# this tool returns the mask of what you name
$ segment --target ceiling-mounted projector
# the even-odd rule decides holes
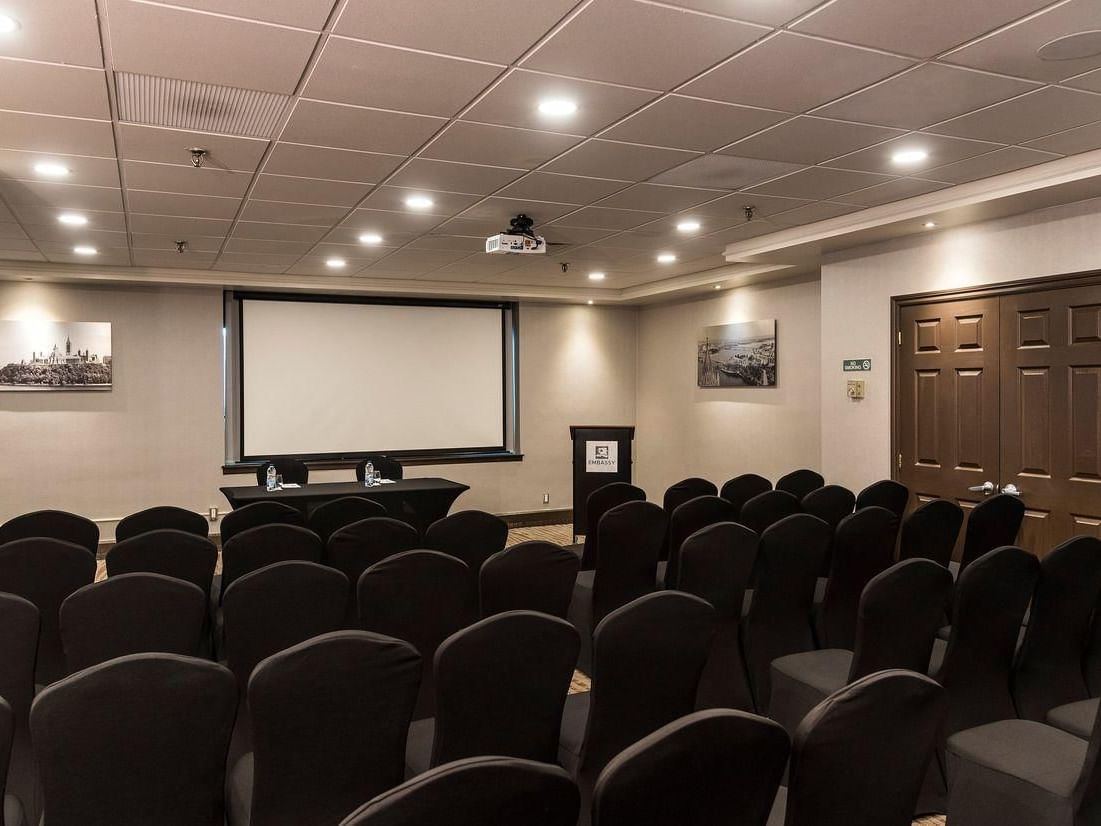
[[[510,229],[486,239],[485,252],[491,254],[545,254],[547,245],[544,238],[535,234],[533,230],[534,221],[528,215],[520,214],[510,220]]]

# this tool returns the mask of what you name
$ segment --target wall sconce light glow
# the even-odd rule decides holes
[[[675,226],[677,230],[684,233],[690,232],[694,232],[700,229],[701,224],[697,221],[690,220],[686,221],[682,221]]]
[[[84,256],[91,256],[97,254],[97,250],[94,246],[81,245],[73,247],[73,253]]]
[[[907,149],[895,152],[891,157],[892,162],[897,165],[911,165],[922,162],[928,158],[928,152],[921,149]]]
[[[553,117],[566,117],[572,115],[577,111],[578,107],[576,103],[570,100],[562,99],[548,99],[541,101],[538,105],[538,111],[542,114]]]
[[[932,221],[928,221],[923,224],[924,228],[929,229],[935,228],[938,225],[934,222]]]
[[[588,274],[589,280],[598,281],[603,281],[606,277],[605,272],[595,271]]]
[[[82,215],[74,213],[63,213],[58,216],[58,221],[62,224],[70,226],[83,226],[88,223],[88,219]]]
[[[339,269],[346,266],[346,261],[341,258],[334,257],[326,259],[325,264],[328,267],[334,269]]]
[[[721,285],[717,284],[713,286],[715,290],[721,290]]]
[[[0,34],[8,34],[17,31],[20,27],[19,23],[14,19],[5,15],[0,15]]]
[[[412,209],[427,209],[432,207],[434,203],[432,199],[425,196],[418,195],[414,196],[411,196],[405,199],[405,204]]]
[[[674,263],[677,259],[677,255],[670,253],[663,253],[658,255],[656,260],[660,263]]]
[[[45,177],[52,177],[57,178],[69,176],[70,170],[62,164],[54,162],[39,162],[34,165],[33,169],[36,174]]]
[[[383,239],[381,235],[374,233],[363,233],[358,236],[358,240],[365,245],[376,245],[381,244]]]
[[[588,305],[593,305],[594,303],[595,302],[591,299],[590,298],[587,302]]]

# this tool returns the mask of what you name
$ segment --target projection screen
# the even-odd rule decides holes
[[[241,451],[243,459],[280,455],[343,456],[372,451],[392,453],[504,449],[505,443],[505,367],[506,327],[503,306],[433,305],[256,299],[242,296],[240,321]]]

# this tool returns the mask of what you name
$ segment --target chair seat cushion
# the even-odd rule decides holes
[[[942,639],[935,639],[933,643],[928,671],[928,675],[935,679],[943,665],[944,658],[947,651],[947,647],[948,643]]]
[[[1050,710],[1047,715],[1047,720],[1050,725],[1081,738],[1085,740],[1089,740],[1099,708],[1099,699],[1093,698],[1063,705]]]
[[[23,808],[18,798],[13,795],[3,795],[3,815],[2,826],[26,826]]]
[[[946,625],[939,628],[937,632],[937,639],[946,641],[950,639],[952,627],[951,625]]]
[[[806,714],[829,695],[847,684],[853,653],[843,649],[823,649],[784,656],[773,660],[771,666],[771,696],[768,715],[779,723],[792,735]]]
[[[579,764],[589,711],[591,693],[585,692],[567,696],[564,706],[559,745],[559,763],[572,774],[576,774]]]
[[[254,756],[252,752],[248,752],[238,759],[231,771],[227,781],[227,792],[228,798],[227,805],[228,823],[232,826],[248,826],[251,819],[251,799],[254,776]]]
[[[587,591],[591,593],[593,586],[595,575],[595,570],[587,570],[578,573],[575,582],[575,592],[580,591]]]
[[[787,794],[788,790],[786,786],[780,786],[777,793],[776,797],[767,822],[767,826],[784,826],[786,817],[786,808]]]
[[[411,722],[407,737],[406,760],[406,779],[427,771],[430,767],[434,736],[435,718],[425,718]]]

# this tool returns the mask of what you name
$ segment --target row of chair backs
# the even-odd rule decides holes
[[[0,545],[19,540],[35,538],[50,538],[70,543],[85,549],[94,555],[98,552],[99,529],[95,522],[79,515],[57,510],[41,510],[17,516],[0,525]]]
[[[667,510],[645,501],[631,501],[606,512],[597,527],[599,549],[593,582],[592,609],[594,626],[612,611],[655,589],[658,563],[668,527]]]
[[[551,542],[534,540],[520,543],[493,555],[482,564],[479,576],[479,598],[480,616],[484,617],[515,610],[531,610],[563,619],[567,617],[575,580],[580,567],[580,561],[575,553]]]
[[[204,538],[209,537],[209,523],[201,514],[174,506],[154,506],[125,517],[117,523],[115,530],[115,542],[118,543],[142,534],[158,530],[177,530]]]
[[[586,501],[586,523],[587,527],[581,557],[581,570],[594,570],[598,545],[598,529],[599,523],[604,514],[613,508],[628,502],[645,501],[647,496],[641,488],[627,483],[618,482],[602,486],[589,495]]]

